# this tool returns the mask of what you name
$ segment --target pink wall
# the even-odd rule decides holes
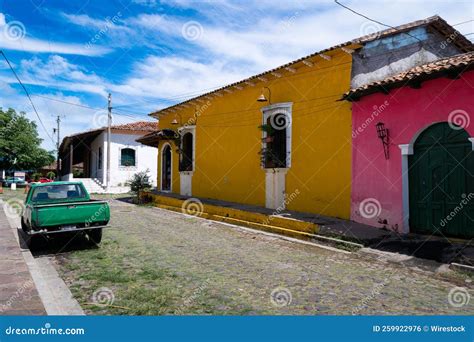
[[[402,179],[402,160],[401,151],[398,145],[413,143],[417,134],[433,123],[447,121],[450,113],[456,110],[462,110],[467,113],[467,117],[463,114],[456,114],[471,121],[468,125],[463,125],[470,136],[474,137],[474,86],[474,71],[470,71],[463,74],[461,78],[456,80],[440,78],[422,83],[421,89],[406,87],[392,89],[388,95],[377,93],[363,97],[357,102],[353,102],[352,116],[353,133],[351,219],[355,221],[379,227],[384,226],[402,232],[403,222]],[[375,124],[382,121],[389,132],[390,137],[389,160],[385,159],[381,140],[377,136]]]

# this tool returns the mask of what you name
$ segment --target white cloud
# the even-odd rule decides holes
[[[112,86],[112,90],[130,95],[153,97],[164,99],[180,94],[187,94],[201,90],[217,87],[229,82],[237,81],[245,76],[244,70],[229,70],[224,63],[218,61],[206,64],[192,61],[185,58],[177,57],[161,57],[151,56],[142,61],[137,62],[131,77],[127,81],[120,85]]]
[[[32,52],[37,53],[55,53],[79,55],[92,56],[101,56],[112,51],[110,48],[94,46],[86,46],[86,44],[66,43],[47,41],[28,37],[28,27],[18,21],[12,21],[6,22],[5,15],[0,12],[0,48],[11,50]]]

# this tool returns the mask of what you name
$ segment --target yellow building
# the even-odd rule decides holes
[[[214,199],[266,207],[278,210],[286,209],[349,219],[350,213],[351,173],[351,104],[346,101],[338,101],[350,88],[351,77],[352,49],[359,47],[349,43],[345,43],[295,61],[283,66],[150,114],[159,120],[159,131],[147,136],[139,141],[146,144],[158,145],[158,190],[193,197]]]

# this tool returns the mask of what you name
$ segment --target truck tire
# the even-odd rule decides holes
[[[98,229],[93,229],[88,231],[87,235],[89,236],[89,240],[95,244],[100,244],[102,237],[102,228],[96,228]]]
[[[26,243],[28,248],[32,251],[36,249],[38,245],[38,236],[32,235],[27,235],[26,238]]]
[[[22,217],[21,219],[21,226],[22,230],[26,233],[28,229],[26,224],[23,219]]]

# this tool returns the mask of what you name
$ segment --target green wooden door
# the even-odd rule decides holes
[[[465,130],[451,128],[448,123],[439,123],[430,127],[419,136],[415,143],[414,154],[409,157],[409,174],[410,232],[434,234],[449,236],[470,238],[474,237],[474,154],[469,136]]]

